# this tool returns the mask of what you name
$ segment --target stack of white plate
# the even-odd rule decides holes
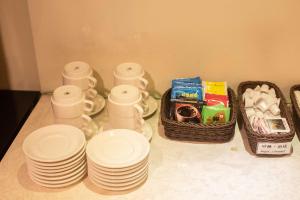
[[[86,149],[88,169],[88,176],[92,183],[101,188],[107,190],[115,191],[130,190],[140,185],[146,181],[148,174],[148,167],[149,163],[148,160],[150,149],[149,143],[143,135],[135,131],[126,129],[113,129],[111,130],[105,131],[91,139],[88,144]]]
[[[52,125],[41,128],[31,133],[25,140],[23,144],[23,150],[25,154],[28,171],[30,178],[36,183],[42,186],[53,188],[66,187],[79,181],[86,175],[86,162],[85,149],[86,143],[84,133],[79,129],[75,127],[67,125],[58,124],[56,125]]]

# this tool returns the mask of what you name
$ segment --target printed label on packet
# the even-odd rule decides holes
[[[290,154],[292,146],[291,142],[281,143],[273,143],[263,142],[259,142],[257,145],[256,153],[259,154],[268,154],[279,155]]]

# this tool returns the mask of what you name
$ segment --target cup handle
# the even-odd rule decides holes
[[[134,107],[136,110],[139,116],[143,116],[144,110],[141,106],[142,105],[136,104],[135,103]]]
[[[93,102],[89,100],[86,100],[85,98],[84,103],[84,111],[87,112],[91,112],[94,108],[94,102]]]
[[[140,82],[139,88],[143,90],[145,90],[149,83],[148,80],[144,79],[146,78],[141,77],[139,78]]]
[[[95,89],[91,88],[87,90],[86,93],[88,98],[93,99],[97,96],[98,93]]]
[[[82,120],[84,125],[86,125],[92,121],[92,118],[89,116],[85,114],[82,114],[81,117]]]
[[[95,87],[97,83],[97,79],[95,77],[89,76],[88,75],[89,84],[89,88],[94,88]]]
[[[149,110],[149,106],[145,100],[142,100],[141,103],[141,105],[143,109],[144,113],[143,114],[147,113]]]
[[[87,116],[89,115],[83,114],[81,116],[82,123],[80,125],[80,129],[84,130],[85,129],[87,128],[89,124],[92,120],[91,117]]]
[[[91,137],[93,134],[93,130],[89,127],[89,123],[92,121],[91,117],[87,116],[89,115],[82,114],[81,117],[81,118],[83,122],[81,125],[81,130],[85,133],[86,139],[92,138]]]
[[[149,98],[149,92],[145,91],[147,90],[142,90],[140,91],[142,95],[142,98],[145,100]]]
[[[142,133],[143,131],[143,127],[145,123],[145,121],[142,117],[141,119],[139,119],[135,129],[139,132]]]

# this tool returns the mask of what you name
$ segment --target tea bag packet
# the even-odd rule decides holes
[[[198,102],[202,101],[202,86],[199,84],[189,83],[185,83],[183,84],[174,84],[176,85],[172,88],[171,97],[171,101],[179,101],[194,102]]]
[[[174,84],[179,84],[190,83],[201,84],[201,82],[202,82],[200,77],[198,76],[199,77],[189,78],[179,78],[172,80],[172,88],[176,85]]]
[[[203,102],[202,86],[200,77],[197,77],[193,78],[184,78],[176,79],[172,80],[171,103],[172,101],[170,112],[170,114],[175,120],[183,122],[191,122],[198,123],[201,121],[200,112],[201,106]]]
[[[171,97],[171,101],[180,101],[197,102],[202,101],[202,96],[203,98],[202,91],[202,86],[200,77],[197,77],[193,78],[181,78],[172,80],[172,86]]]
[[[230,117],[230,108],[225,106],[221,104],[216,104],[218,105],[210,106],[203,106],[202,113],[202,120],[203,124],[208,124],[206,125],[212,124],[216,124],[225,123],[229,121]]]
[[[227,90],[227,82],[219,82],[203,81],[204,98],[205,106],[203,106],[202,113],[202,120],[204,124],[219,124],[228,122],[230,117],[230,113],[229,100]]]
[[[203,89],[204,87],[204,92],[205,94],[209,94],[222,95],[227,96],[227,82],[216,82],[206,81],[202,81]]]
[[[204,100],[208,106],[212,106],[220,104],[224,105],[226,107],[230,106],[229,105],[229,100],[227,92],[227,82],[215,82],[203,81],[204,99]]]
[[[211,106],[217,105],[220,104],[224,105],[226,107],[230,106],[229,105],[229,100],[227,95],[223,95],[209,94],[206,93],[205,95],[205,99],[206,105]]]

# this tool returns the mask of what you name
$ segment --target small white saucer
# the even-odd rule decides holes
[[[92,116],[98,113],[103,110],[103,107],[104,109],[106,102],[105,104],[105,99],[100,95],[99,94],[93,99],[94,105],[95,103],[95,108],[89,113],[87,113],[87,115]]]
[[[143,130],[142,134],[146,137],[146,139],[150,142],[152,138],[153,132],[151,125],[147,122],[145,120],[145,123],[142,129]],[[101,134],[101,132],[112,129],[110,124],[107,122],[108,123],[104,123],[103,126],[100,127],[98,131],[99,134]]]
[[[151,96],[149,96],[146,102],[148,104],[149,108],[148,112],[147,112],[143,114],[143,118],[146,118],[150,116],[157,110],[158,106],[157,101]]]

